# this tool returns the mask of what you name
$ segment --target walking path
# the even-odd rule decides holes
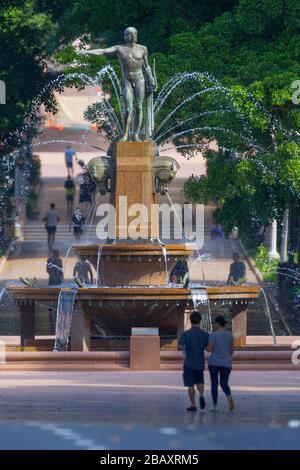
[[[0,390],[1,402],[0,449],[69,449],[118,450],[139,449],[144,450],[191,449],[195,450],[208,449],[299,449],[300,408],[298,399],[300,390],[298,376],[293,372],[233,372],[231,381],[236,407],[234,412],[227,411],[225,398],[220,392],[219,413],[204,412],[188,413],[184,410],[188,403],[186,393],[182,385],[181,373],[176,372],[138,373],[131,372],[111,373],[64,373],[42,372],[20,373],[1,373]],[[210,406],[209,383],[206,389],[207,406]]]
[[[300,406],[298,398],[300,390],[298,374],[294,372],[233,372],[231,379],[232,392],[236,403],[236,410],[232,413],[228,413],[226,399],[220,391],[219,400],[219,414],[209,413],[193,415],[186,413],[185,409],[188,403],[186,391],[183,387],[181,372],[95,372],[16,372],[1,372],[0,390],[2,409],[1,420],[40,420],[61,423],[92,423],[128,425],[147,425],[186,428],[190,426],[203,427],[230,425],[232,429],[242,426],[253,425],[279,427],[287,427],[291,421],[297,421],[300,428]],[[211,404],[208,373],[205,374],[207,406]]]

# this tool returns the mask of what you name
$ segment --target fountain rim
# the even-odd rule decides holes
[[[190,256],[196,249],[192,246],[188,246],[184,244],[170,244],[154,245],[153,243],[133,244],[121,244],[118,243],[114,244],[106,244],[72,245],[74,252],[81,255],[97,255],[99,248],[102,248],[102,256],[108,255],[117,256],[162,256],[162,251],[165,247],[167,257],[172,256]]]
[[[208,300],[230,300],[241,301],[249,299],[256,299],[260,296],[261,288],[257,285],[251,286],[211,286],[194,288],[172,287],[159,287],[161,286],[149,287],[142,286],[134,287],[91,287],[77,288],[77,300],[89,300],[93,301],[106,300],[164,300],[164,301],[191,300],[193,294],[198,290],[206,290],[208,295]],[[28,300],[34,301],[37,300],[57,300],[62,289],[68,290],[73,288],[60,286],[46,287],[30,287],[14,285],[8,285],[7,290],[17,301]]]

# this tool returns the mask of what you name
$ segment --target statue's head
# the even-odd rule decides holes
[[[137,32],[136,28],[132,27],[127,27],[124,32],[124,36],[126,43],[131,42],[137,42]]]

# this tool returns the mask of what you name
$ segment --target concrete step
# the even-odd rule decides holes
[[[31,240],[44,240],[48,237],[44,225],[26,225],[24,228],[24,241]],[[56,240],[64,240],[73,238],[73,233],[69,229],[69,225],[62,225],[62,224],[57,227],[56,236]],[[95,236],[96,232],[96,224],[93,224],[90,229],[88,226],[85,233],[90,232],[91,236]],[[205,238],[210,237],[212,226],[205,226],[204,230],[204,234]],[[165,238],[167,237],[163,235],[168,233],[161,228],[161,236]],[[173,239],[174,231],[171,227],[170,234]]]
[[[37,370],[58,371],[67,370],[71,371],[92,370],[96,371],[121,370],[129,370],[130,365],[130,353],[126,351],[118,352],[65,352],[61,353],[45,352],[7,352],[6,357],[6,363],[0,365],[0,370],[19,370],[28,371]],[[233,370],[259,370],[263,371],[272,370],[296,370],[298,367],[292,364],[290,358],[290,351],[236,351],[233,358]],[[160,356],[161,360],[160,370],[182,370],[183,354],[179,352],[161,352]]]
[[[24,228],[24,241],[31,240],[42,240],[44,241],[47,237],[47,233],[43,225],[26,225]],[[58,225],[56,233],[56,240],[60,240],[73,239],[73,232],[69,230],[69,225]],[[96,225],[92,225],[90,230],[88,226],[85,233],[89,233],[93,236],[96,232]]]

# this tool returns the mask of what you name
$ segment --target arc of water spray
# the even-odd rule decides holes
[[[194,99],[204,94],[209,92],[221,90],[225,90],[225,88],[221,86],[214,86],[216,87],[207,88],[196,93],[182,101],[179,105],[172,110],[168,115],[160,124],[157,128],[156,131],[157,132],[165,125],[176,112],[188,103]]]
[[[154,138],[155,142],[159,142],[160,138],[174,130],[190,121],[191,121],[197,118],[206,116],[207,115],[213,115],[218,113],[223,114],[227,112],[232,112],[234,111],[227,109],[229,110],[219,110],[209,111],[201,113],[196,114],[189,118],[184,120],[160,134],[159,136]],[[154,131],[154,135],[155,137],[155,132]]]
[[[154,107],[155,109],[155,116],[158,114],[164,103],[170,95],[174,89],[183,84],[187,81],[191,79],[197,79],[203,81],[205,80],[213,84],[218,84],[218,81],[207,73],[199,72],[186,72],[186,73],[175,75],[175,77],[170,79],[167,83],[163,88],[157,97]]]

